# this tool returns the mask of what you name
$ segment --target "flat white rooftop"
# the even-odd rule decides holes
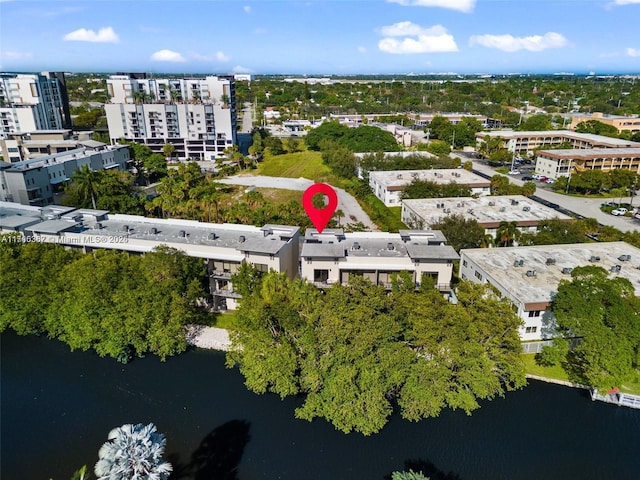
[[[571,280],[571,269],[581,266],[593,265],[603,267],[613,277],[619,276],[628,279],[634,287],[636,295],[640,297],[640,249],[624,242],[592,243],[481,249],[464,249],[460,252],[462,260],[467,258],[484,271],[485,276],[491,278],[490,282],[500,286],[512,296],[524,304],[536,303],[541,304],[550,302],[561,280]],[[620,271],[611,272],[612,267],[620,266]],[[515,266],[516,262],[522,261],[522,266]],[[526,274],[534,270],[536,275]]]
[[[439,184],[445,184],[454,183],[472,186],[490,186],[490,181],[478,175],[464,169],[460,168],[458,169],[445,169],[411,170],[377,171],[369,172],[370,180],[389,189],[398,188],[398,189],[410,184],[415,180],[426,181],[430,181]]]
[[[558,219],[566,221],[572,220],[572,218],[553,209],[531,200],[525,196],[519,195],[508,195],[504,196],[485,196],[477,198],[469,197],[458,197],[402,200],[404,217],[405,208],[424,221],[424,228],[437,223],[443,218],[456,214],[461,215],[467,219],[476,221],[485,228],[496,228],[501,221],[511,222],[515,221],[520,226],[534,226],[543,220]]]
[[[503,130],[477,132],[476,138],[483,138],[488,135],[491,138],[499,138],[514,139],[532,137],[536,138],[543,137],[563,137],[586,141],[597,144],[608,145],[622,147],[640,147],[640,143],[622,139],[592,134],[579,133],[568,130],[525,131]]]
[[[583,159],[585,160],[597,158],[619,158],[640,157],[640,145],[639,147],[627,148],[608,148],[604,149],[600,148],[584,149],[569,149],[539,150],[537,154],[554,158]]]

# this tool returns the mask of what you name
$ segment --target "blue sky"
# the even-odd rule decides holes
[[[86,0],[82,2],[13,0],[0,0],[0,71],[61,70],[75,72],[136,71],[166,73],[344,74],[461,73],[551,73],[565,71],[580,73],[640,73],[640,0],[324,0],[314,1],[278,0],[126,0]]]

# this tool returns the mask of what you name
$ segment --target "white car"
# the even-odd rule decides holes
[[[510,175],[519,175],[520,173],[520,171],[516,170],[511,170],[507,173]]]
[[[617,208],[612,211],[611,214],[615,216],[623,216],[629,211],[625,208]]]
[[[542,179],[543,175],[535,173],[531,176],[536,180]]]
[[[555,181],[554,179],[548,178],[545,181],[545,183],[549,184],[553,184]]]

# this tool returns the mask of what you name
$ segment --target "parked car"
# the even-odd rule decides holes
[[[534,179],[534,177],[530,176],[524,176],[520,179],[523,181],[533,181]]]
[[[511,170],[507,173],[510,175],[519,175],[520,173],[520,171],[516,170]]]
[[[611,214],[615,216],[623,216],[629,211],[625,208],[621,207],[622,208],[613,209],[615,210],[611,211]]]
[[[540,176],[538,179],[538,181],[543,183],[547,181],[548,179],[548,178],[544,176]]]
[[[545,183],[549,184],[553,184],[555,181],[555,180],[550,178],[546,178],[545,181]]]
[[[602,203],[601,206],[602,207],[616,206],[617,205],[616,203],[611,201],[609,201]]]

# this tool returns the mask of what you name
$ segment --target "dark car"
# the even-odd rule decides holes
[[[524,176],[520,179],[523,181],[532,181],[535,179],[531,176]]]

